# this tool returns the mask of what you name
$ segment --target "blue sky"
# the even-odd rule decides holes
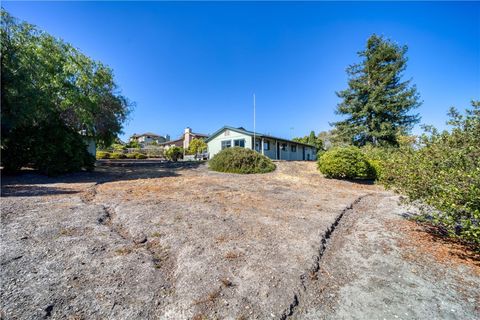
[[[340,119],[333,113],[339,99],[334,93],[347,87],[345,68],[358,60],[356,53],[362,50],[368,37],[375,32],[409,47],[409,62],[404,78],[413,78],[424,103],[418,110],[423,122],[445,129],[446,112],[451,105],[464,109],[471,100],[480,98],[480,3],[416,2],[308,2],[302,3],[280,2],[167,2],[5,2],[1,5],[13,15],[71,43],[87,55],[112,67],[123,94],[136,103],[131,119],[125,126],[123,139],[134,133],[150,131],[177,137],[187,125],[202,133],[212,133],[225,124],[253,129],[252,93],[256,92],[257,110],[257,131],[288,138],[329,129],[329,122]]]

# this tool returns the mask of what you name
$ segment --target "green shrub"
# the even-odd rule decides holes
[[[345,147],[339,147],[333,148],[325,152],[318,160],[318,169],[328,178],[353,179],[371,179],[375,178],[375,170],[366,157],[359,148],[352,146]]]
[[[127,159],[136,159],[136,155],[138,154],[135,153],[127,153],[126,155]]]
[[[123,153],[118,152],[114,152],[110,154],[110,159],[125,159],[126,157],[127,156]]]
[[[408,196],[411,201],[419,201],[427,205],[422,210],[425,217],[451,235],[473,243],[480,247],[480,102],[475,102],[472,109],[466,111],[466,116],[462,116],[455,110],[451,110],[449,124],[453,126],[451,132],[439,132],[431,128],[413,144],[402,146],[398,152],[393,153],[384,166],[380,182],[386,186]]]
[[[254,173],[265,173],[273,171],[276,167],[274,163],[268,158],[252,150],[238,147],[224,149],[216,154],[209,162],[209,166],[211,170],[222,172],[247,174]]]
[[[103,151],[97,151],[96,154],[96,159],[109,159],[111,154],[109,153],[111,152]]]
[[[206,142],[202,139],[194,138],[190,143],[186,153],[190,155],[194,155],[205,151],[207,150],[207,146]]]
[[[136,159],[147,159],[147,156],[144,154],[140,153],[136,153],[135,156]]]
[[[184,152],[183,148],[175,146],[168,148],[165,152],[165,156],[168,160],[175,161],[182,158],[183,156],[183,152]]]
[[[127,149],[126,146],[123,145],[118,143],[115,143],[111,145],[112,150],[117,151],[115,152],[123,151]]]
[[[88,153],[86,144],[83,137],[74,130],[66,126],[59,119],[47,119],[49,120],[38,122],[34,125],[19,126],[12,128],[7,137],[2,136],[2,149],[1,162],[4,167],[5,172],[13,173],[26,166],[37,169],[42,173],[51,176],[77,171],[82,169],[93,170],[95,162],[95,157]]]

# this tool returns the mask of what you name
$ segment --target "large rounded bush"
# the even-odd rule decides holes
[[[110,157],[110,153],[106,151],[97,151],[96,154],[96,159],[109,159]]]
[[[221,151],[212,158],[209,162],[209,166],[211,170],[223,172],[247,174],[254,173],[266,173],[275,170],[276,166],[270,159],[252,150],[239,147],[232,148],[228,148]]]
[[[339,147],[331,149],[323,154],[318,161],[318,169],[328,178],[353,179],[375,179],[375,169],[369,162],[366,156],[362,153],[360,149],[352,146],[346,147]]]

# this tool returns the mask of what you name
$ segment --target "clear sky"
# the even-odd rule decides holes
[[[257,131],[288,138],[329,129],[329,123],[338,119],[334,112],[338,99],[334,93],[347,87],[345,68],[358,60],[356,52],[363,49],[367,39],[373,32],[409,46],[409,61],[405,77],[414,79],[424,104],[418,109],[423,122],[443,128],[449,106],[465,108],[471,100],[480,98],[480,3],[416,2],[383,3],[379,2],[306,2],[302,3],[280,2],[176,2],[3,2],[2,6],[13,15],[71,43],[87,55],[112,67],[123,94],[137,104],[126,127],[123,139],[132,134],[150,131],[177,137],[187,125],[199,133],[212,133],[223,125],[242,126],[248,129],[253,128],[252,94],[256,92],[257,110]]]

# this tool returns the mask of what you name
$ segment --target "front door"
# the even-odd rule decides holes
[[[305,148],[303,145],[302,150],[302,157],[304,161],[305,159]]]
[[[280,145],[277,141],[276,145],[277,149],[277,160],[281,159],[280,158]]]

